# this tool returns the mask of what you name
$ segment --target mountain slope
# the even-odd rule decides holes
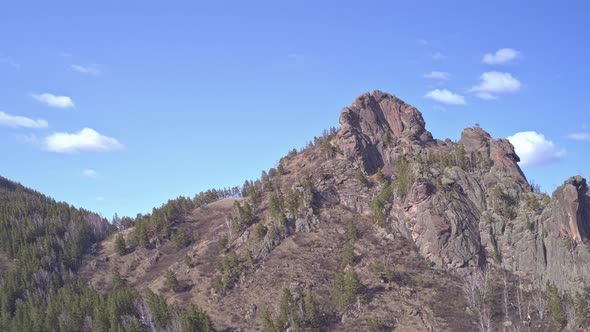
[[[74,273],[80,266],[84,254],[94,243],[103,239],[111,232],[112,228],[105,219],[92,212],[72,207],[65,203],[57,202],[50,198],[0,176],[0,330],[10,330],[13,322],[17,320],[16,315],[20,313],[19,321],[26,320],[29,308],[43,308],[43,304],[51,299],[61,287],[71,283],[75,277]]]
[[[534,192],[517,164],[519,160],[510,142],[504,139],[496,140],[478,126],[465,129],[458,142],[436,140],[425,128],[425,122],[418,110],[389,94],[376,91],[362,95],[340,113],[340,130],[327,131],[300,152],[292,151],[280,161],[278,168],[264,172],[259,180],[246,182],[242,189],[243,198],[203,201],[198,195],[194,209],[184,207],[173,217],[155,210],[154,215],[137,219],[134,227],[122,233],[128,248],[125,252],[115,253],[115,238],[103,243],[103,250],[84,267],[83,276],[105,292],[111,287],[108,271],[117,266],[132,287],[139,289],[147,287],[164,295],[170,303],[196,303],[208,310],[218,327],[252,329],[317,328],[307,317],[306,303],[316,302],[324,330],[363,330],[380,325],[382,329],[417,330],[472,330],[488,316],[491,326],[500,325],[504,319],[522,328],[531,326],[523,312],[525,306],[534,307],[533,296],[542,294],[546,282],[574,293],[587,283],[588,251],[585,242],[588,232],[588,211],[587,186],[582,178],[572,178],[551,197]],[[465,284],[479,276],[482,267],[494,274],[485,284],[498,290],[485,302],[496,309],[488,312],[464,301]],[[558,323],[547,321],[544,308],[537,315],[530,313],[537,323],[535,330],[553,330]],[[181,286],[168,282],[174,274]],[[567,273],[556,272],[564,263]],[[516,290],[526,284],[530,291]],[[179,204],[170,201],[164,208]]]
[[[326,131],[301,151],[293,150],[274,168],[240,187],[202,192],[193,198],[179,197],[144,215],[114,220],[122,229],[112,235],[109,223],[95,214],[61,203],[0,177],[0,331],[192,331],[204,331],[219,330],[306,331],[327,330],[350,331],[408,331],[523,330],[528,331],[583,330],[590,327],[590,289],[588,283],[590,264],[590,196],[585,178],[570,178],[550,196],[535,192],[518,166],[519,159],[509,141],[495,139],[478,126],[464,130],[459,141],[433,139],[419,111],[392,95],[378,91],[361,95],[340,113],[340,128]]]

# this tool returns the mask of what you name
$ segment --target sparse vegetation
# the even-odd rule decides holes
[[[319,327],[321,322],[320,311],[317,303],[310,288],[309,287],[306,291],[303,301],[303,306],[304,318],[306,325],[310,327],[315,328]]]
[[[121,275],[119,267],[115,265],[111,270],[111,284],[113,289],[118,289],[124,287],[126,283],[126,281]]]
[[[280,332],[280,330],[276,327],[271,315],[267,308],[263,309],[262,318],[263,326],[262,331],[265,332]]]
[[[379,168],[375,174],[377,182],[382,185],[386,185],[389,181],[382,172],[381,168]]]
[[[395,179],[394,181],[396,189],[396,194],[401,200],[405,199],[415,181],[414,175],[412,173],[409,162],[402,156],[399,156],[395,163]]]
[[[234,202],[233,213],[229,218],[231,223],[233,227],[236,232],[240,232],[251,225],[256,222],[256,218],[253,210],[251,206],[247,201],[242,204],[237,201]]]
[[[297,217],[299,211],[302,206],[303,202],[303,200],[301,196],[301,192],[298,190],[292,190],[290,187],[286,190],[284,203],[288,212],[290,213],[292,217]]]
[[[354,176],[355,180],[364,187],[368,187],[370,183],[369,182],[366,176],[363,171],[360,168],[355,171]]]
[[[347,239],[350,243],[350,241],[354,241],[360,238],[360,233],[355,223],[352,219],[347,219],[346,224],[346,233]]]
[[[369,332],[380,332],[382,331],[382,327],[380,322],[377,319],[373,318],[369,318],[366,323],[367,329],[366,331]]]
[[[146,302],[150,309],[152,313],[155,324],[158,329],[164,330],[169,324],[171,320],[171,315],[170,310],[168,306],[164,297],[155,293],[148,288],[145,291],[145,296]]]
[[[390,131],[388,129],[385,133],[383,138],[384,142],[388,144],[392,142],[392,136]]]
[[[372,265],[371,269],[374,275],[379,278],[382,282],[387,283],[393,281],[394,277],[394,272],[392,268],[387,264],[381,261],[377,261]]]
[[[278,221],[282,225],[286,225],[287,219],[285,215],[285,211],[284,200],[283,195],[279,192],[273,192],[270,196],[268,210],[269,208],[269,213],[272,220]]]
[[[182,332],[190,332],[194,331],[205,332],[213,332],[214,330],[213,324],[206,311],[190,303],[186,309],[181,312],[180,317],[180,324]]]
[[[343,268],[344,268],[349,265],[354,265],[355,260],[354,247],[351,241],[347,241],[344,245],[343,247],[341,259],[341,264]]]
[[[283,288],[279,302],[279,315],[274,321],[271,315],[266,308],[262,314],[263,331],[276,332],[292,329],[294,331],[302,331],[306,328],[317,328],[321,327],[321,320],[319,308],[311,290],[307,289],[304,297],[297,302],[288,288]]]
[[[552,283],[548,282],[546,286],[545,294],[547,298],[547,300],[553,321],[560,327],[564,327],[567,323],[567,319],[562,299],[556,286]]]
[[[393,197],[393,188],[392,184],[386,184],[382,186],[381,190],[378,195],[373,198],[370,205],[371,212],[376,222],[379,226],[384,227],[386,218],[384,210],[386,206],[386,204],[390,203]]]
[[[356,301],[360,300],[361,292],[361,284],[357,274],[353,269],[346,269],[336,273],[333,283],[331,293],[332,302],[338,310],[343,311]]]
[[[192,241],[191,237],[187,234],[187,231],[183,228],[178,228],[174,233],[172,237],[172,240],[176,249],[179,250],[184,248],[188,246]]]
[[[514,219],[516,217],[515,204],[514,200],[502,190],[499,186],[495,186],[491,191],[491,197],[493,209],[496,214],[502,215],[505,219],[510,220]]]
[[[165,284],[170,290],[175,291],[179,291],[180,287],[180,284],[178,280],[174,271],[170,270],[166,273],[165,278]]]
[[[226,255],[222,258],[221,264],[222,280],[225,287],[232,282],[233,282],[240,272],[240,268],[239,259],[237,255],[233,250]]]
[[[228,243],[228,237],[224,235],[220,237],[219,236],[216,247],[218,253],[222,253],[226,250]]]
[[[262,223],[259,223],[255,225],[253,232],[254,237],[256,240],[257,241],[262,241],[264,238],[267,232],[267,230],[266,226]]]
[[[491,271],[488,267],[484,269],[475,271],[472,275],[470,275],[464,278],[463,291],[470,307],[476,314],[478,318],[479,331],[486,332],[492,331],[492,316],[494,312],[494,297],[495,290],[493,285]]]
[[[193,267],[193,261],[191,257],[187,254],[185,254],[183,258],[183,261],[186,267],[191,268]]]

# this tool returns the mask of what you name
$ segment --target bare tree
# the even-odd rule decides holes
[[[228,240],[231,241],[233,240],[233,223],[231,219],[232,218],[227,217],[225,218],[227,229],[228,227]]]
[[[478,317],[480,331],[485,332],[492,331],[491,323],[492,313],[492,308],[490,304],[490,299],[487,298],[488,291],[492,286],[491,282],[492,282],[491,270],[488,268],[482,268],[481,270],[477,270],[472,274],[464,278],[462,289],[469,303],[470,307],[474,310]]]
[[[566,301],[565,304],[565,310],[567,322],[567,330],[571,330],[573,331],[576,329],[576,325],[578,321],[575,308],[572,302],[570,301]]]
[[[504,314],[506,318],[509,316],[509,310],[508,306],[509,302],[509,286],[508,278],[509,280],[508,272],[504,271],[502,274],[503,290]]]
[[[531,317],[531,302],[525,295],[522,279],[518,276],[518,285],[516,291],[516,301],[515,305],[518,312],[519,322],[518,324],[514,324],[515,331],[520,331],[527,330],[530,325]]]
[[[535,289],[534,288],[532,296],[533,300],[533,304],[538,314],[540,320],[544,320],[546,309],[547,311],[548,302],[544,292],[542,288],[539,287]]]
[[[520,323],[524,320],[523,313],[524,299],[522,287],[522,282],[520,276],[518,279],[518,286],[516,292],[516,304],[519,316]]]
[[[479,275],[480,271],[477,271],[473,274],[465,277],[463,280],[462,291],[463,289],[464,294],[468,301],[470,307],[475,308],[477,303],[477,298],[479,291],[480,284],[479,281]]]
[[[491,332],[492,330],[491,323],[492,311],[489,305],[481,305],[481,307],[479,311],[480,329],[483,332]]]

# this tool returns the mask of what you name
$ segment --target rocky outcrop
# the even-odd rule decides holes
[[[572,239],[579,243],[588,241],[590,236],[590,195],[588,192],[588,187],[585,179],[579,176],[576,176],[569,179],[552,194],[555,201],[555,205],[551,212],[551,221],[548,226],[554,234],[563,235]]]
[[[379,91],[371,93],[366,93],[358,97],[351,106],[343,109],[339,120],[341,128],[338,134],[338,143],[345,156],[351,160],[358,162],[368,174],[372,174],[384,165],[383,155],[385,147],[389,144],[396,144],[400,141],[410,142],[416,144],[421,144],[432,141],[432,134],[425,129],[425,122],[420,112],[414,107],[409,105],[392,95]]]
[[[543,227],[542,239],[545,250],[546,262],[546,271],[545,278],[564,288],[575,290],[587,284],[590,280],[590,249],[588,242],[590,219],[590,197],[586,180],[578,176],[569,179],[553,193],[551,202],[545,209],[540,218],[541,227]]]
[[[341,204],[359,213],[371,215],[371,203],[383,189],[382,185],[364,186],[355,180],[353,171],[359,168],[368,176],[381,169],[388,174],[395,185],[401,175],[396,173],[396,161],[401,157],[409,162],[413,184],[405,197],[395,194],[385,206],[387,232],[412,239],[423,255],[435,265],[448,270],[491,263],[499,265],[518,273],[533,278],[552,281],[562,288],[578,288],[590,275],[590,255],[587,243],[590,238],[590,197],[585,179],[578,177],[571,178],[555,191],[552,198],[531,192],[531,188],[518,164],[520,160],[510,142],[505,139],[496,139],[478,126],[464,130],[458,142],[434,140],[418,110],[390,94],[376,91],[359,96],[350,106],[343,109],[340,118],[341,127],[334,141],[344,157],[326,161],[323,166],[325,176],[318,184],[321,195],[331,204]]]

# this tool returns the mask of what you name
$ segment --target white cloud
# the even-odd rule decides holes
[[[438,102],[443,104],[454,105],[462,105],[466,104],[464,97],[458,94],[456,94],[446,89],[434,89],[436,90],[429,91],[424,97]]]
[[[79,65],[73,64],[75,65],[70,65],[70,69],[82,74],[94,76],[98,76],[101,73],[99,68],[98,65]]]
[[[525,166],[543,165],[560,160],[565,154],[565,150],[559,149],[556,146],[552,141],[546,139],[544,135],[533,131],[527,131],[525,132],[519,132],[511,136],[507,137],[514,147],[516,153],[520,158],[520,165]]]
[[[60,153],[71,153],[85,151],[109,151],[121,149],[123,146],[119,141],[113,138],[99,134],[98,132],[90,128],[85,128],[80,131],[75,133],[65,133],[61,132],[55,133],[45,138],[45,146],[47,150]]]
[[[568,135],[568,138],[573,140],[580,141],[590,141],[590,133],[586,132],[579,132],[577,133],[572,133]]]
[[[508,93],[513,93],[519,90],[522,85],[520,81],[512,76],[510,73],[505,73],[494,71],[484,72],[480,77],[480,83],[469,90],[471,92],[475,92],[478,97],[486,100],[495,99],[497,94]]]
[[[520,56],[520,52],[516,50],[509,48],[503,48],[496,51],[495,54],[489,53],[485,54],[482,60],[484,63],[492,65],[500,64],[504,64],[509,62],[519,57]]]
[[[431,57],[435,60],[443,60],[447,58],[448,57],[440,52],[437,52],[431,55]]]
[[[433,71],[429,73],[423,75],[424,78],[431,79],[443,80],[447,80],[450,78],[450,74],[447,72],[435,71]]]
[[[48,121],[41,119],[33,119],[21,116],[11,115],[4,112],[0,112],[0,126],[8,127],[13,128],[46,128],[48,125]]]
[[[93,178],[97,176],[97,172],[95,170],[91,169],[86,169],[82,171],[82,174],[83,176]]]
[[[106,199],[104,198],[105,197],[100,196],[96,197],[96,200],[99,201],[103,201]]]
[[[49,93],[44,93],[42,94],[32,94],[32,97],[38,101],[51,107],[60,108],[72,108],[76,106],[73,101],[70,97],[66,96],[59,96]]]
[[[497,99],[497,97],[487,92],[479,92],[475,95],[481,99],[488,100],[492,100]]]

